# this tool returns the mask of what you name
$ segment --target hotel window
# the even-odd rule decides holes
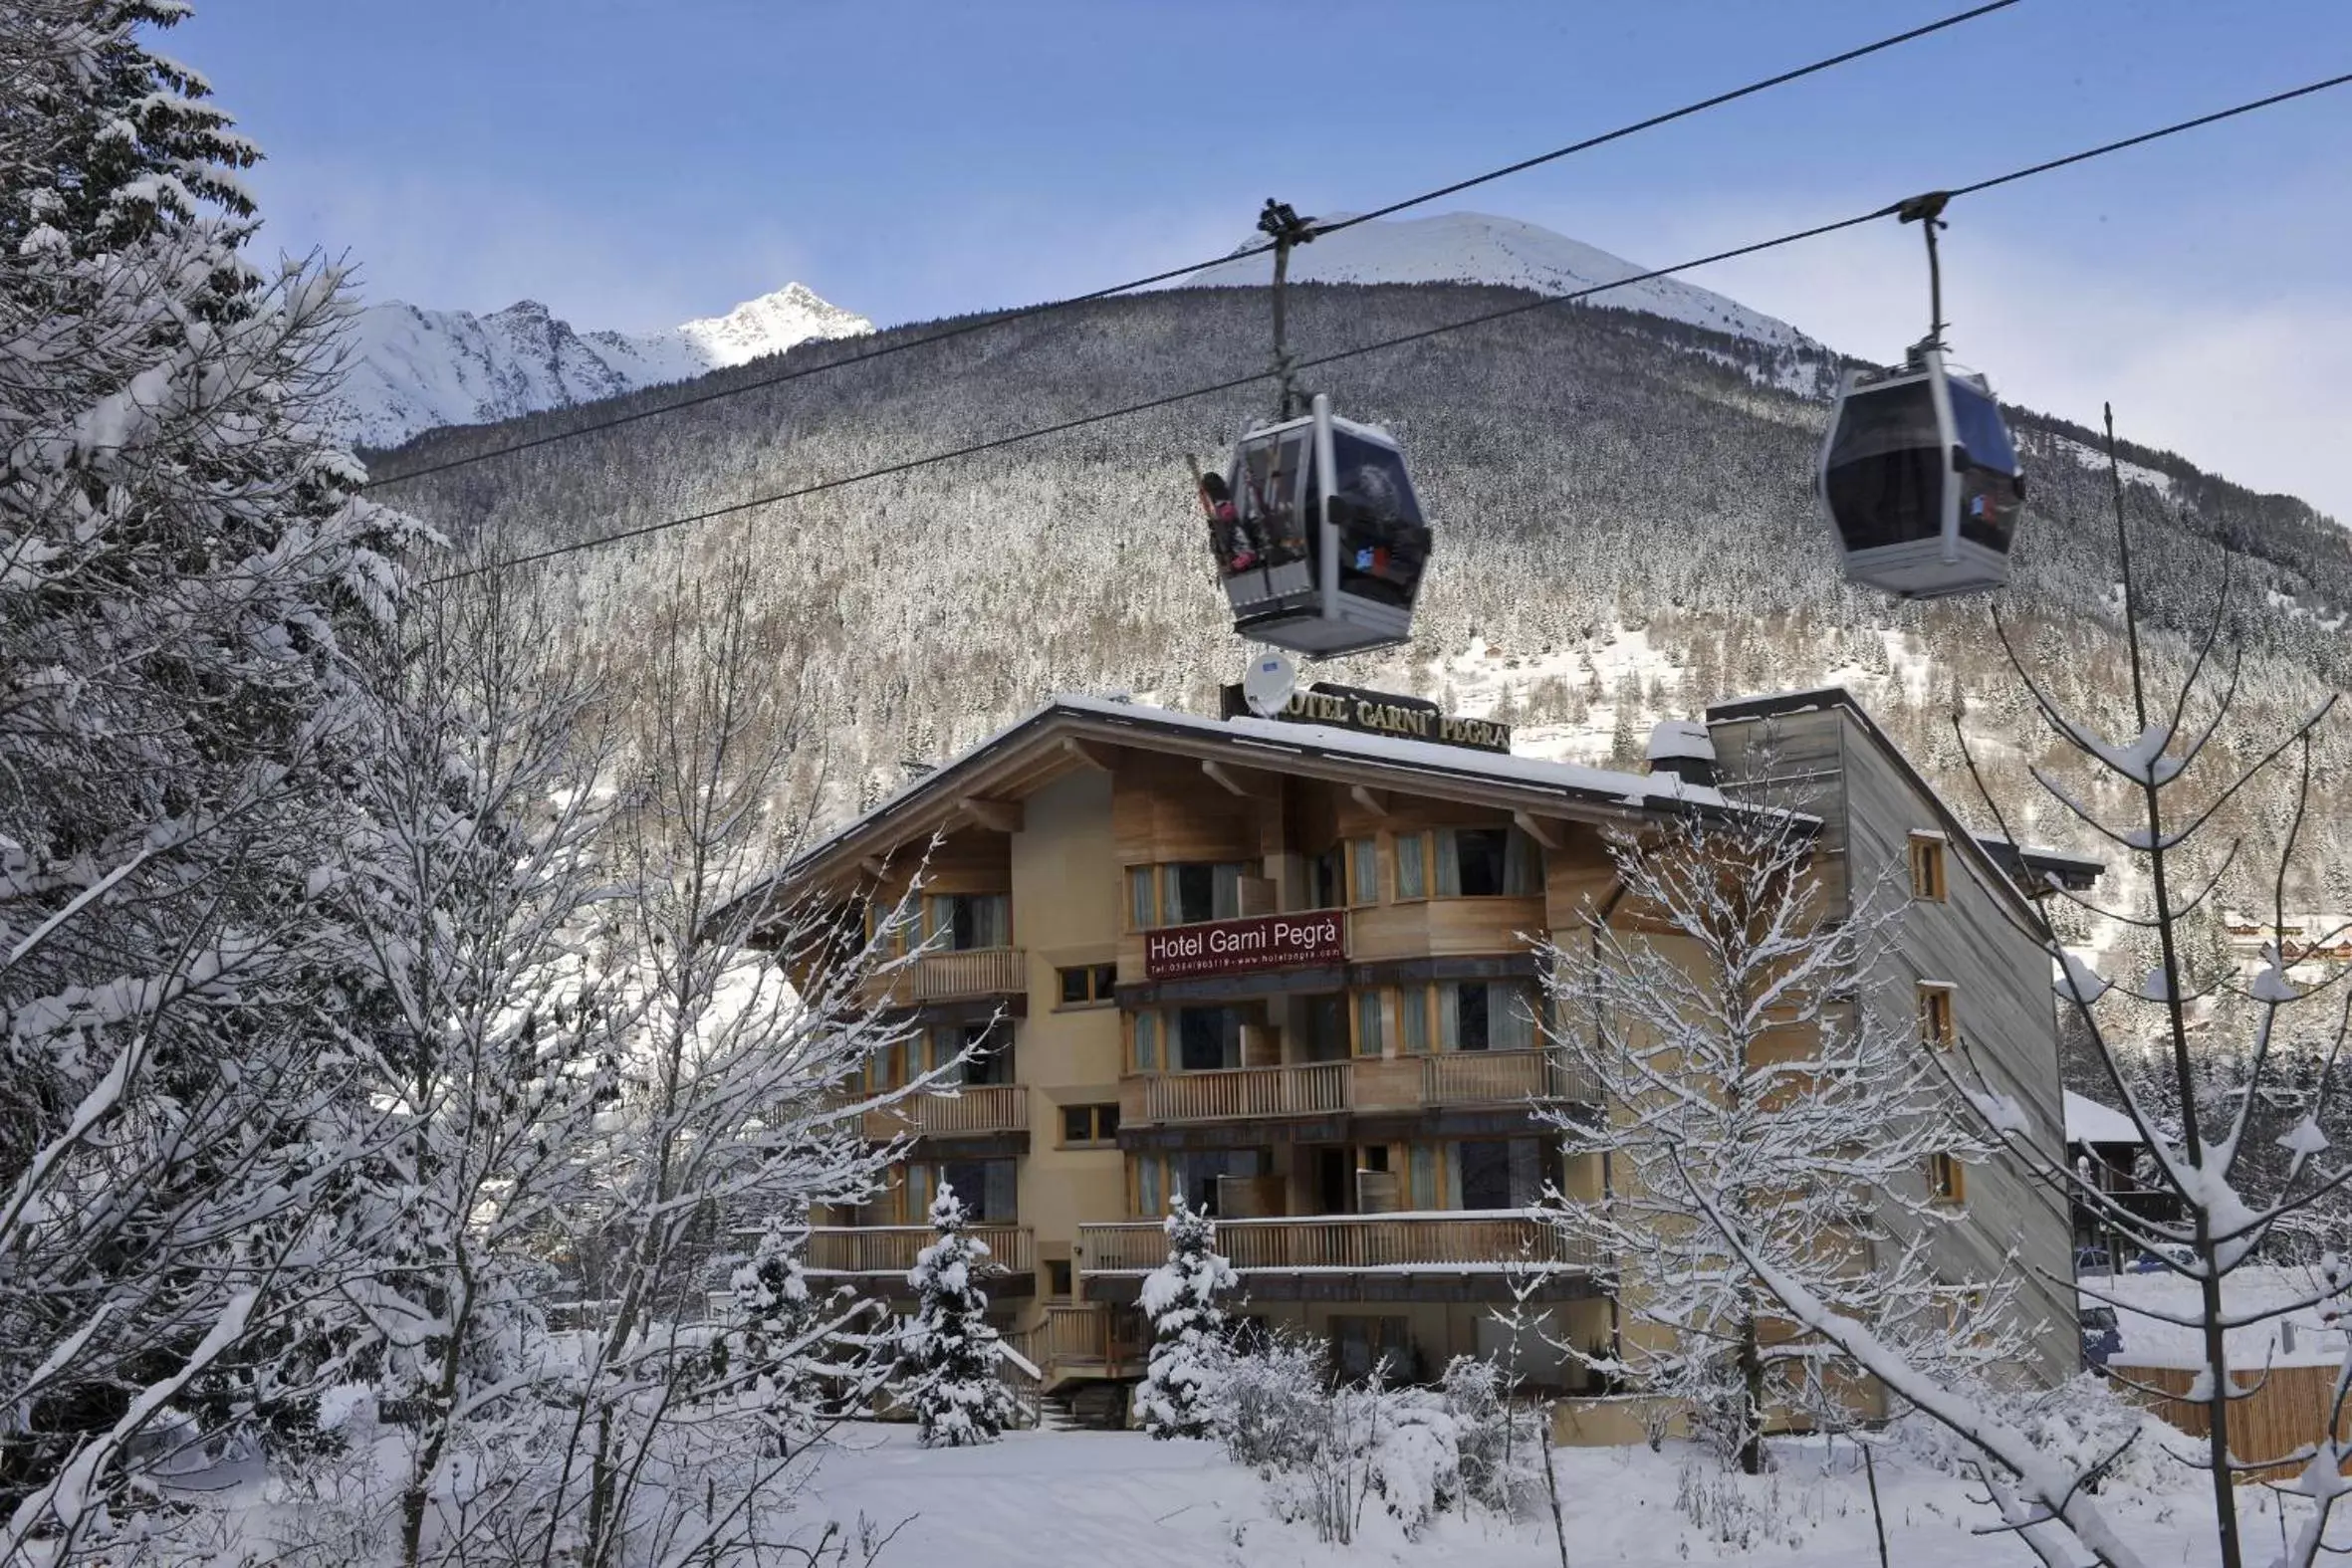
[[[1048,1285],[1047,1292],[1050,1297],[1066,1299],[1073,1295],[1073,1273],[1071,1259],[1046,1259],[1045,1264]]]
[[[1248,867],[1242,862],[1184,862],[1129,868],[1129,917],[1133,930],[1237,918],[1240,913],[1240,886]]]
[[[1522,896],[1539,893],[1541,878],[1539,851],[1532,839],[1516,827],[1444,828],[1436,833],[1438,894],[1443,897]]]
[[[1017,1168],[1014,1160],[979,1160],[915,1164],[907,1167],[904,1215],[908,1224],[926,1223],[930,1206],[941,1187],[952,1189],[963,1204],[967,1221],[974,1224],[1012,1224],[1017,1220]]]
[[[1176,1008],[1170,1014],[1170,1066],[1187,1071],[1213,1070],[1240,1067],[1242,1014],[1237,1008],[1205,1007]]]
[[[1520,982],[1460,982],[1438,986],[1439,1045],[1442,1050],[1480,1051],[1532,1049],[1536,1043],[1531,989]]]
[[[1062,1142],[1068,1146],[1100,1146],[1115,1142],[1119,1119],[1119,1107],[1114,1103],[1071,1105],[1062,1107]]]
[[[1920,1036],[1923,1042],[1939,1048],[1951,1048],[1956,1038],[1954,1017],[1953,989],[1948,985],[1924,983],[1918,987],[1918,1015]]]
[[[1329,1320],[1334,1370],[1342,1380],[1356,1382],[1369,1378],[1376,1368],[1385,1368],[1385,1375],[1390,1382],[1410,1381],[1420,1372],[1410,1332],[1410,1319],[1403,1316],[1334,1316]]]
[[[1354,1051],[1357,1056],[1378,1056],[1382,1053],[1383,1041],[1382,996],[1378,990],[1367,989],[1354,993]]]
[[[1173,1197],[1180,1195],[1195,1212],[1220,1213],[1220,1183],[1226,1179],[1253,1179],[1265,1173],[1269,1161],[1256,1149],[1186,1151],[1168,1155],[1138,1155],[1132,1160],[1136,1212],[1147,1219],[1164,1216]]]
[[[953,951],[1005,948],[1011,946],[1010,899],[1008,893],[936,895],[926,900],[927,939],[937,948]]]
[[[1455,1208],[1472,1211],[1523,1209],[1539,1202],[1542,1190],[1542,1143],[1536,1138],[1466,1140],[1449,1146],[1449,1174]]]
[[[1304,865],[1304,907],[1310,909],[1341,908],[1346,902],[1344,857],[1341,844],[1334,844],[1318,854],[1308,857]]]
[[[1160,1030],[1158,1013],[1147,1010],[1134,1013],[1132,1020],[1132,1070],[1140,1072],[1160,1071]]]
[[[1941,834],[1913,833],[1909,843],[1909,859],[1913,899],[1925,901],[1944,902],[1947,898],[1945,842]]]
[[[1379,881],[1377,843],[1372,837],[1347,840],[1349,860],[1349,904],[1354,905],[1370,905],[1379,903]]]
[[[1931,1198],[1936,1202],[1948,1204],[1959,1204],[1965,1201],[1965,1167],[1952,1155],[1938,1152],[1929,1158],[1929,1189]]]
[[[1110,1003],[1115,1000],[1116,966],[1111,964],[1059,968],[1058,972],[1059,1007],[1070,1008]]]
[[[997,1021],[935,1026],[925,1031],[929,1070],[944,1070],[941,1086],[1009,1084],[1015,1082],[1014,1026],[1008,1019]],[[969,1054],[959,1063],[957,1057],[968,1050]]]
[[[1400,901],[1427,897],[1427,883],[1425,863],[1426,840],[1420,832],[1397,834],[1393,840],[1396,863],[1396,898]]]
[[[1430,1042],[1429,1010],[1430,987],[1417,985],[1399,988],[1399,1048],[1401,1053],[1411,1055],[1427,1054]]]

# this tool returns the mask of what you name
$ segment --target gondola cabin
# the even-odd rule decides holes
[[[1237,634],[1316,659],[1398,644],[1408,639],[1417,594],[1432,543],[1399,446],[1385,431],[1332,416],[1326,396],[1317,395],[1307,416],[1250,430],[1240,439],[1228,474],[1203,479],[1214,549]]]
[[[2020,464],[1997,404],[1982,377],[1947,368],[1939,348],[1915,349],[1905,365],[1885,372],[1847,371],[1819,461],[1818,492],[1848,578],[1902,597],[1936,597],[1992,590],[2004,585],[2025,487]]]

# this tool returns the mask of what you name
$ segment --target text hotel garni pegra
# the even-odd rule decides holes
[[[1950,873],[1908,906],[1882,990],[1935,982],[1972,1052],[2062,1157],[2055,1015],[2046,961],[2020,930],[2021,885],[2086,885],[2098,867],[1974,839],[1850,697],[1835,689],[1717,705],[1704,721],[1661,726],[1646,775],[1514,757],[1506,725],[1448,718],[1418,699],[1325,686],[1298,694],[1283,716],[1213,718],[1088,697],[1060,697],[921,778],[785,868],[781,892],[831,906],[919,954],[868,985],[871,1005],[901,1011],[915,1033],[868,1071],[877,1091],[943,1068],[953,1089],[906,1096],[868,1115],[867,1136],[908,1145],[888,1190],[863,1207],[819,1214],[810,1238],[811,1272],[901,1297],[933,1194],[954,1187],[1001,1269],[988,1285],[1003,1328],[1049,1385],[1117,1420],[1148,1348],[1135,1301],[1143,1276],[1166,1257],[1162,1222],[1174,1197],[1214,1212],[1249,1314],[1325,1338],[1338,1372],[1434,1376],[1453,1355],[1506,1352],[1492,1313],[1530,1263],[1549,1339],[1603,1347],[1624,1329],[1610,1292],[1638,1287],[1638,1259],[1576,1257],[1532,1210],[1546,1186],[1596,1192],[1597,1159],[1564,1154],[1535,1112],[1591,1099],[1544,1044],[1544,1029],[1587,1026],[1545,1003],[1536,949],[1595,915],[1638,930],[1641,912],[1618,907],[1606,837],[1693,812],[1740,812],[1744,759],[1767,733],[1775,766],[1804,781],[1832,916],[1847,865],[1900,864],[1912,841],[1945,844]],[[2048,1280],[2068,1277],[2068,1222],[2009,1171],[1971,1170],[1964,1223],[1948,1228],[1954,1277],[1978,1277],[2015,1250],[2034,1347],[2023,1374],[2055,1382],[2077,1365],[2073,1307]],[[1576,1363],[1521,1335],[1521,1375],[1572,1402],[1584,1386]],[[1589,1412],[1560,1429],[1615,1441]],[[888,916],[910,898],[919,919],[892,935]]]

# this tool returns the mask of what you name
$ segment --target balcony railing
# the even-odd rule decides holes
[[[1322,1269],[1341,1270],[1430,1267],[1476,1271],[1499,1270],[1526,1262],[1582,1268],[1592,1265],[1557,1231],[1522,1210],[1398,1215],[1327,1216],[1226,1221],[1217,1226],[1217,1248],[1238,1271]],[[1160,1223],[1080,1225],[1081,1274],[1142,1273],[1162,1265],[1168,1256],[1165,1230]]]
[[[1439,1052],[1424,1056],[1354,1059],[1227,1069],[1130,1075],[1130,1082],[1140,1088],[1126,1114],[1138,1125],[1306,1116],[1352,1111],[1405,1112],[1453,1107],[1521,1104],[1538,1100],[1590,1098],[1589,1092],[1579,1093],[1581,1078],[1543,1049]]]
[[[815,1274],[878,1276],[903,1275],[913,1267],[918,1253],[937,1237],[929,1226],[897,1226],[893,1227],[813,1227],[808,1247],[808,1270]],[[989,1248],[991,1263],[1013,1273],[1028,1273],[1035,1269],[1034,1235],[1030,1228],[1014,1225],[974,1225],[966,1231]]]
[[[1011,1133],[1028,1130],[1028,1087],[1017,1084],[967,1085],[956,1088],[919,1092],[890,1104],[867,1111],[863,1118],[863,1136],[877,1143],[905,1136],[928,1137]]]
[[[907,1006],[1019,996],[1028,991],[1027,951],[1016,948],[985,948],[927,953],[905,965],[867,979],[864,998],[871,1006]]]
[[[1349,1062],[1343,1060],[1305,1064],[1154,1074],[1144,1079],[1144,1119],[1153,1123],[1311,1115],[1345,1110],[1349,1103]]]

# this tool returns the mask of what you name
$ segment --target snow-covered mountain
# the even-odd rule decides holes
[[[698,319],[666,331],[634,336],[608,331],[580,332],[535,301],[526,300],[490,315],[425,310],[397,301],[362,310],[353,324],[342,396],[342,432],[362,445],[388,448],[434,427],[495,421],[609,397],[779,353],[804,340],[857,336],[872,331],[871,322],[829,304],[797,282],[717,317]]]
[[[1533,224],[1495,215],[1461,212],[1416,219],[1371,221],[1317,239],[1293,251],[1290,277],[1300,282],[1382,284],[1469,283],[1523,288],[1544,295],[1564,295],[1637,275],[1649,269]],[[1780,347],[1818,346],[1795,328],[1707,290],[1669,278],[1644,281],[1594,298],[1593,305],[1640,311]],[[1271,258],[1260,255],[1214,265],[1184,277],[1179,286],[1265,286],[1271,279]],[[1255,233],[1236,250],[1265,243]],[[1327,223],[1350,215],[1318,214]]]

